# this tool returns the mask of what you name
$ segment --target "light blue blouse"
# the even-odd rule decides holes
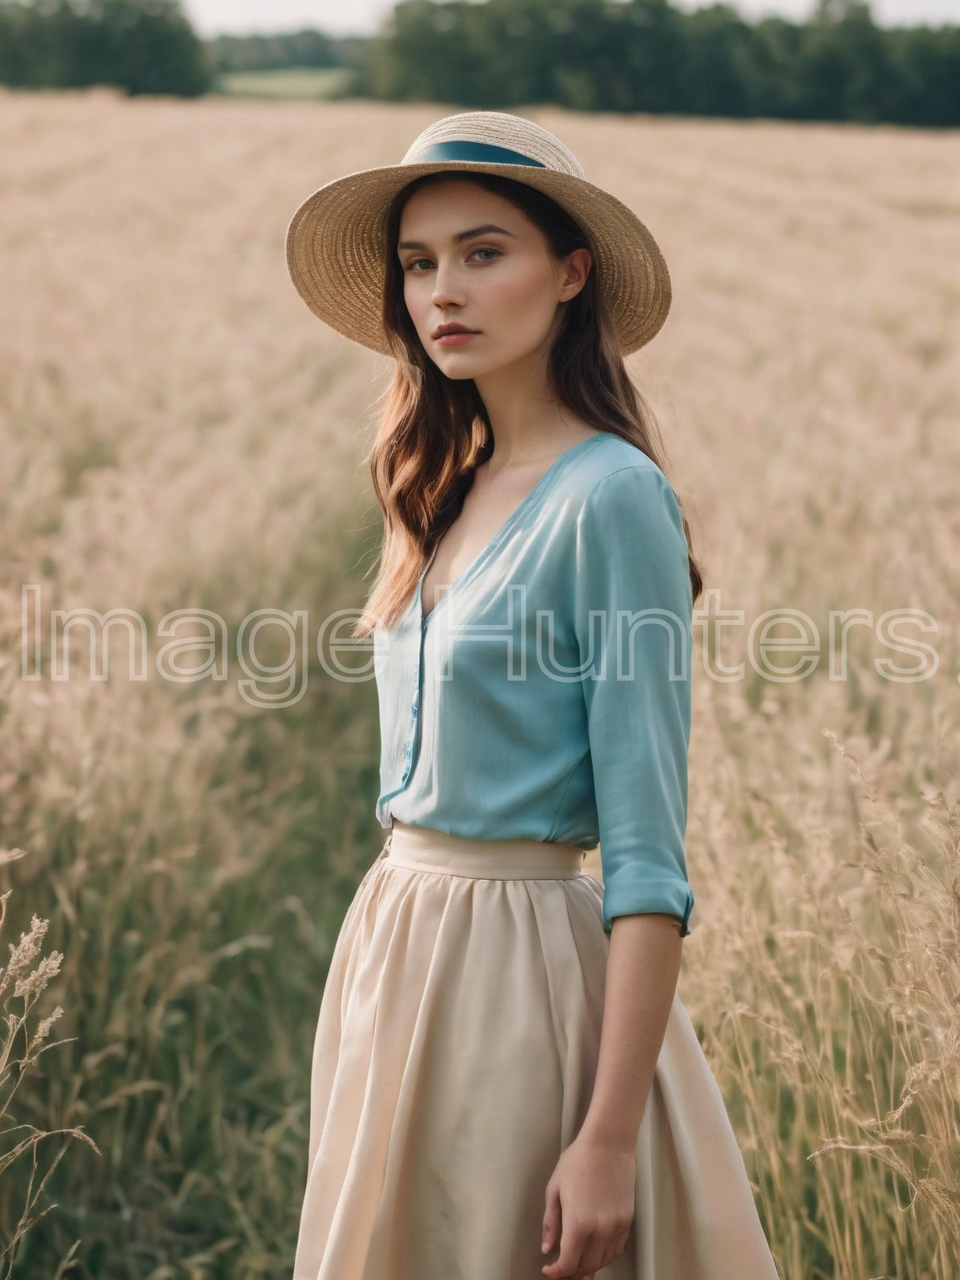
[[[373,632],[381,729],[379,823],[386,828],[395,820],[473,839],[526,838],[600,848],[605,933],[619,915],[660,911],[678,917],[685,937],[694,900],[686,869],[687,766],[691,712],[692,597],[682,516],[672,487],[660,469],[635,446],[605,431],[580,442],[558,457],[476,558],[423,617],[421,597],[425,568],[406,612],[394,627]]]

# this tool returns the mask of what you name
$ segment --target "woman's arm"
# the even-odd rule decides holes
[[[605,987],[605,1001],[597,1071],[591,1103],[581,1131],[597,1141],[635,1151],[639,1130],[678,981],[683,943],[678,918],[663,914],[637,914],[615,917],[609,945]]]
[[[579,1134],[562,1155],[548,1184],[543,1240],[546,1253],[560,1241],[558,1260],[541,1268],[548,1280],[576,1280],[608,1265],[623,1252],[635,1209],[636,1148],[639,1130],[652,1082],[679,976],[682,949],[681,922],[670,914],[648,913],[615,917],[608,951],[603,1019],[597,1069],[591,1102]]]
[[[687,545],[679,503],[667,478],[646,458],[607,473],[593,485],[578,514],[572,598],[597,812],[603,887],[604,929],[609,936],[603,1017],[593,1091],[580,1132],[561,1155],[547,1185],[544,1221],[544,1255],[559,1244],[559,1258],[541,1267],[546,1280],[578,1280],[606,1266],[623,1252],[635,1211],[637,1139],[674,997],[693,896],[686,872],[687,755],[691,717],[692,598]]]

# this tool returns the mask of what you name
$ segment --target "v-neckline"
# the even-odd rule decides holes
[[[527,495],[520,501],[486,545],[448,587],[427,615],[423,614],[422,599],[423,581],[435,558],[439,543],[435,547],[418,580],[415,599],[421,627],[427,625],[452,593],[486,561],[500,542],[562,464],[581,449],[612,433],[599,431],[564,451],[551,463]]]

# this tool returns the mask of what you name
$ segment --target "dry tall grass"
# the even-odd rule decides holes
[[[165,612],[192,605],[218,611],[231,629],[253,608],[309,609],[311,645],[326,614],[361,602],[378,519],[360,460],[385,365],[315,324],[286,281],[281,250],[287,218],[309,187],[341,172],[396,159],[437,108],[127,101],[98,95],[1,96],[0,329],[0,843],[33,852],[3,872],[22,916],[50,916],[50,943],[67,956],[58,983],[63,1035],[73,1036],[20,1091],[26,1120],[46,1129],[83,1125],[103,1154],[74,1146],[57,1170],[57,1207],[24,1238],[16,1275],[49,1277],[80,1238],[64,1276],[118,1280],[211,1280],[287,1276],[304,1174],[307,1066],[323,978],[343,909],[380,842],[374,819],[377,735],[373,686],[333,681],[313,660],[307,696],[286,711],[256,711],[238,696],[235,656],[226,682],[180,687],[160,679],[20,680],[20,584],[41,583],[44,628],[51,608],[137,609],[153,631]],[[806,680],[778,684],[754,672],[726,685],[697,672],[688,850],[697,904],[680,984],[737,1126],[784,1280],[953,1280],[960,1272],[960,826],[958,658],[960,223],[960,137],[887,129],[582,117],[537,111],[583,158],[593,178],[631,202],[661,241],[675,278],[675,314],[633,368],[659,412],[706,564],[706,584],[746,620],[724,638],[724,662],[745,660],[747,627],[766,608],[802,609],[818,624],[824,656]],[[866,627],[851,631],[847,679],[828,679],[828,610],[922,608],[937,620],[938,673],[920,684],[884,680],[873,659],[893,656]],[[16,1186],[0,1190],[0,1229],[10,1233]]]
[[[0,1267],[5,1278],[12,1275],[21,1239],[53,1208],[46,1190],[71,1141],[81,1140],[97,1153],[96,1144],[79,1128],[52,1131],[27,1123],[18,1123],[17,1095],[26,1080],[30,1080],[41,1057],[62,1043],[49,1037],[64,1011],[59,1004],[45,1017],[37,1017],[36,1007],[53,979],[58,975],[64,957],[58,951],[42,954],[49,921],[33,915],[29,929],[21,934],[18,944],[9,944],[9,961],[0,968],[0,993],[5,1011],[0,1039],[0,1179],[5,1189],[11,1184],[13,1169],[25,1185],[21,1202],[6,1201],[8,1230],[0,1251]],[[0,866],[5,866],[27,855],[23,849],[0,850]],[[0,931],[2,935],[12,889],[0,895]],[[65,1270],[79,1245],[77,1241],[62,1261]]]

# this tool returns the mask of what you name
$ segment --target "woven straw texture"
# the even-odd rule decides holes
[[[446,117],[428,127],[414,142],[400,164],[349,174],[323,186],[304,202],[293,217],[287,236],[287,262],[294,285],[314,314],[337,331],[371,349],[390,354],[381,319],[384,279],[386,219],[393,199],[407,184],[426,174],[447,171],[497,173],[536,188],[552,198],[576,219],[589,238],[600,284],[614,317],[621,351],[626,355],[649,342],[663,325],[671,305],[671,285],[665,260],[652,234],[631,210],[609,193],[589,182],[580,163],[558,138],[530,120],[499,112],[470,112]],[[484,143],[515,151],[545,166],[467,161],[424,161],[416,159],[440,142]]]

